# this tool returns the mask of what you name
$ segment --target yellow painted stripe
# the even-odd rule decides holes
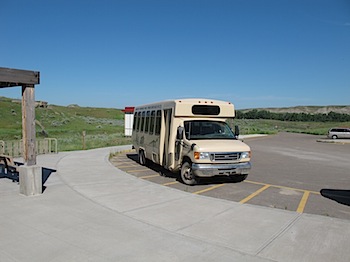
[[[297,191],[303,192],[308,191],[310,193],[317,194],[321,195],[320,194],[319,192],[306,190],[293,188],[289,187],[279,186],[273,186],[275,187],[287,189]]]
[[[172,182],[170,182],[162,184],[163,186],[167,186],[175,184],[178,184],[180,182],[174,181]]]
[[[271,186],[267,184],[261,188],[253,193],[247,197],[240,201],[240,203],[245,203],[247,202],[259,194]]]
[[[244,180],[243,182],[248,183],[260,185],[265,185],[265,183],[257,182],[248,180]]]
[[[220,185],[216,185],[205,189],[198,191],[192,193],[194,194],[200,194],[205,192],[210,191],[217,188],[224,186],[226,184],[218,184]]]
[[[303,213],[305,207],[310,194],[310,191],[305,191],[301,200],[298,207],[297,212],[299,213]]]
[[[290,187],[282,186],[274,185],[270,185],[271,187],[280,188],[292,190],[296,191],[305,192],[305,190],[303,189],[299,189]],[[261,185],[266,185],[265,183],[257,182],[246,180],[244,182],[252,184]],[[309,191],[311,193],[320,195],[320,193],[316,191],[314,191],[306,190]]]
[[[132,170],[126,170],[126,172],[148,172],[151,170],[147,169],[136,169]]]
[[[138,178],[145,179],[156,177],[160,176],[157,174],[156,175],[153,175],[143,176],[140,177]]]

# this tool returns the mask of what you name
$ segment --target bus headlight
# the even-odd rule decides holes
[[[209,152],[194,152],[194,158],[197,159],[210,159],[210,155]]]
[[[247,152],[242,152],[241,155],[241,159],[244,159],[252,157],[251,156],[251,152],[249,151]]]

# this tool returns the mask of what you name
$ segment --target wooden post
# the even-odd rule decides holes
[[[85,139],[86,135],[86,131],[84,130],[82,133],[82,138],[83,150],[87,149],[86,148]]]
[[[36,159],[35,146],[36,142],[35,123],[35,104],[34,89],[34,85],[22,85],[22,123],[23,133],[22,131],[23,139],[23,156],[25,164],[28,166],[36,165]]]

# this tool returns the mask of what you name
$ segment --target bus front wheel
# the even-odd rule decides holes
[[[192,171],[191,163],[187,162],[185,162],[182,164],[181,171],[181,178],[184,184],[185,183],[187,185],[193,185],[197,184],[197,180],[195,176]]]

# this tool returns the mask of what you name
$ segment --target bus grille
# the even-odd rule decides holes
[[[214,153],[210,154],[210,157],[211,161],[230,161],[239,160],[241,155],[241,153],[239,152],[230,152],[226,153]]]

